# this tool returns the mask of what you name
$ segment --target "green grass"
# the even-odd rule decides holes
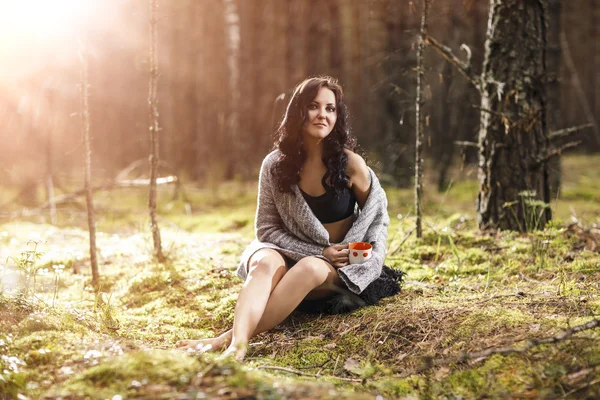
[[[99,266],[103,293],[98,300],[91,291],[85,214],[76,206],[60,208],[58,226],[49,225],[45,214],[0,223],[0,355],[0,391],[6,398],[99,398],[225,398],[371,398],[375,396],[425,398],[511,398],[598,397],[598,389],[589,383],[599,379],[600,352],[598,330],[581,332],[573,339],[537,346],[525,352],[461,361],[462,355],[492,348],[524,346],[530,340],[550,337],[571,326],[587,322],[600,312],[597,281],[600,277],[599,235],[600,187],[593,178],[600,173],[600,168],[592,157],[573,157],[562,160],[565,172],[562,196],[552,204],[556,219],[545,231],[523,234],[503,232],[493,235],[476,230],[475,199],[477,184],[466,172],[456,173],[449,191],[438,194],[426,187],[424,238],[415,238],[412,189],[387,189],[390,215],[387,264],[408,273],[401,294],[345,316],[308,316],[297,313],[273,330],[252,339],[246,364],[233,364],[210,355],[196,356],[172,349],[178,339],[211,337],[230,327],[241,282],[234,274],[239,255],[252,238],[256,196],[255,183],[233,183],[211,188],[185,188],[191,206],[172,198],[172,189],[160,190],[159,219],[167,263],[157,265],[151,258],[151,239],[143,191],[122,189],[97,194]],[[33,246],[42,254],[32,267],[40,272],[24,297],[17,294],[29,280],[7,257],[18,258]],[[435,366],[426,360],[447,361]]]

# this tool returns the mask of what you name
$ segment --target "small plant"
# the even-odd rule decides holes
[[[551,206],[550,205],[536,198],[536,191],[532,190],[527,190],[517,193],[520,199],[510,202],[503,203],[503,208],[510,210],[510,211],[518,226],[521,232],[528,232],[540,229],[541,228],[540,224],[544,211]],[[524,219],[525,226],[521,223],[521,219],[518,214],[518,207],[515,211],[515,206],[519,206],[520,204],[522,215]]]
[[[25,250],[21,252],[20,256],[16,258],[12,257],[8,257],[7,260],[12,260],[17,268],[25,275],[25,285],[22,291],[22,296],[27,297],[30,293],[33,300],[35,296],[36,280],[37,273],[43,268],[36,263],[44,253],[38,252],[38,245],[42,242],[36,241],[30,241],[26,244],[29,245],[33,244],[33,249],[29,250]]]
[[[111,304],[111,297],[113,296],[103,292],[101,292],[96,295],[94,309],[99,315],[101,321],[104,327],[110,330],[116,331],[120,328],[120,324],[118,320],[113,316],[114,312],[114,308]]]
[[[457,273],[459,272],[462,266],[462,261],[459,254],[458,249],[452,237],[452,232],[450,228],[444,227],[438,235],[436,254],[434,261],[437,262],[439,256],[439,252],[442,238],[444,235],[447,239],[450,246],[452,252],[456,258],[457,266],[454,272]]]

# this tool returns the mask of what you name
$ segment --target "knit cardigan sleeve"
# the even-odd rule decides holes
[[[273,154],[269,157],[266,157],[261,166],[258,189],[257,208],[255,222],[255,234],[259,242],[270,243],[285,249],[293,249],[297,252],[309,255],[321,256],[325,247],[299,239],[298,237],[289,233],[280,215],[275,203],[273,191],[278,190],[274,181],[272,174],[272,164]]]
[[[386,245],[390,220],[387,211],[387,198],[374,172],[370,168],[371,182],[371,187],[369,195],[365,204],[354,224],[346,236],[344,242],[349,243],[359,241],[367,242],[373,245],[372,255],[370,259],[361,264],[350,264],[337,270],[341,279],[352,292],[359,294],[372,282],[380,276],[387,252]]]

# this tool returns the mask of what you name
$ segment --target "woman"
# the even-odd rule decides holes
[[[236,304],[233,328],[216,338],[201,340],[187,340],[178,342],[178,346],[203,351],[227,349],[223,355],[230,355],[241,361],[245,356],[249,339],[256,334],[269,330],[281,322],[300,305],[314,309],[314,305],[324,304],[335,294],[343,293],[359,305],[376,302],[379,298],[399,292],[398,277],[394,280],[391,293],[376,293],[374,301],[361,299],[357,296],[381,276],[389,221],[385,194],[372,170],[368,168],[362,157],[354,153],[355,139],[350,136],[342,90],[337,81],[329,77],[308,78],[295,88],[278,132],[277,148],[265,158],[261,167],[255,228],[257,237],[244,252],[237,272],[245,281]],[[372,257],[364,263],[349,265],[348,242],[367,241],[373,244]]]

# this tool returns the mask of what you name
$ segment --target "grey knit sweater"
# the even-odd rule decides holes
[[[275,249],[286,256],[296,261],[308,256],[314,256],[327,260],[322,254],[324,248],[331,246],[328,232],[314,214],[302,196],[297,185],[293,185],[293,193],[282,193],[278,189],[272,173],[272,168],[280,153],[278,149],[265,156],[260,171],[255,228],[256,238],[243,252],[237,272],[242,279],[247,278],[247,264],[250,258],[257,250],[265,248]],[[351,292],[359,294],[372,282],[378,278],[381,273],[386,253],[387,229],[390,221],[387,211],[387,198],[374,172],[369,168],[371,179],[370,193],[363,208],[355,207],[353,224],[341,243],[346,244],[359,241],[370,242],[373,246],[372,257],[363,264],[351,264],[337,270],[341,279]]]

